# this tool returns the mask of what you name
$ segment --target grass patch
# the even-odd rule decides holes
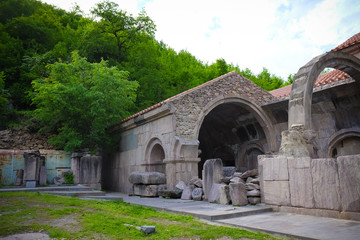
[[[84,200],[73,197],[64,197],[35,193],[0,193],[0,236],[24,232],[47,232],[51,238],[82,239],[197,239],[218,239],[224,237],[235,239],[243,238],[254,239],[277,239],[269,235],[252,232],[236,228],[209,225],[199,221],[191,216],[185,216],[156,211],[155,209],[132,205],[118,201],[108,201]],[[137,228],[143,225],[152,225],[156,226],[156,233],[149,235],[144,234]]]

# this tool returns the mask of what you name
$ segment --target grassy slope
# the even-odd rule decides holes
[[[0,193],[0,236],[23,232],[47,232],[52,238],[81,239],[141,239],[145,238],[150,239],[216,239],[226,236],[236,239],[242,238],[259,239],[277,239],[269,235],[251,232],[236,228],[208,225],[195,219],[191,216],[182,216],[163,212],[159,212],[153,209],[140,206],[134,206],[127,203],[116,201],[108,201],[84,200],[72,197],[62,197],[37,193]],[[151,235],[146,235],[137,229],[142,225],[152,225],[156,226],[156,233]]]

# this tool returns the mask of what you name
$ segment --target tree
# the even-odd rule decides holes
[[[33,98],[33,102],[38,107],[35,111],[35,117],[43,126],[41,130],[54,133],[49,142],[60,149],[64,149],[69,152],[85,148],[95,149],[102,146],[110,141],[110,137],[106,132],[107,127],[120,123],[121,120],[129,115],[129,110],[134,103],[136,96],[135,92],[138,86],[137,82],[127,80],[128,72],[118,70],[116,67],[108,67],[106,60],[99,63],[88,63],[85,58],[81,58],[77,52],[73,52],[72,59],[69,63],[56,62],[47,66],[50,72],[49,77],[38,79],[32,82],[35,93]]]
[[[116,44],[118,52],[117,60],[121,63],[124,59],[125,51],[126,51],[137,42],[137,40],[143,36],[153,36],[155,31],[155,25],[151,19],[146,15],[145,11],[142,11],[137,18],[127,14],[126,11],[118,10],[118,4],[108,1],[103,1],[105,2],[98,3],[96,8],[91,11],[94,16],[100,19],[99,23],[99,27],[103,33],[108,34],[114,36],[116,40]]]

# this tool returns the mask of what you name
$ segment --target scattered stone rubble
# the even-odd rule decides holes
[[[20,128],[18,127],[14,127],[9,130],[4,130],[0,131],[0,149],[11,149],[26,150],[31,149],[29,150],[46,149],[53,149],[53,146],[49,145],[47,141],[48,141],[48,136],[38,133],[32,133],[29,127]]]
[[[188,186],[184,181],[179,181],[175,190],[168,190],[165,185],[166,179],[164,173],[154,172],[132,172],[128,180],[133,184],[133,194],[136,195],[146,197],[155,197],[159,196],[167,198],[180,198],[184,200],[194,200],[198,201],[205,200],[211,202],[223,204],[230,204],[238,206],[243,206],[249,204],[256,204],[261,203],[258,170],[256,169],[249,170],[243,173],[237,172],[235,167],[223,167],[221,159],[210,159],[205,162],[203,173],[204,180],[197,177],[194,177],[190,180]]]

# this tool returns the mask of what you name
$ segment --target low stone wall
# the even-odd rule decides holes
[[[0,183],[4,185],[10,185],[15,184],[17,173],[20,169],[24,169],[24,153],[30,150],[16,150],[0,149]],[[70,171],[71,167],[71,158],[70,154],[64,151],[50,150],[40,150],[41,157],[45,163],[47,170],[46,178],[48,183],[53,183],[54,177],[61,176],[62,172]]]
[[[351,155],[335,158],[313,159],[309,157],[301,158],[274,156],[262,156],[258,158],[260,177],[262,202],[269,205],[273,205],[275,210],[327,217],[331,217],[356,220],[360,221],[360,155]]]

